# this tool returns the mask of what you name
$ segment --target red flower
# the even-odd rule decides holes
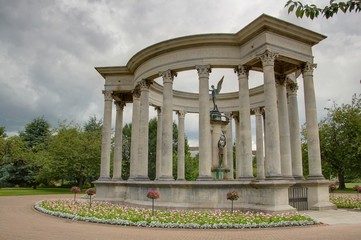
[[[237,192],[235,191],[230,191],[232,192],[228,192],[227,195],[227,200],[233,200],[231,201],[235,200],[238,200],[239,198],[239,196]]]
[[[88,195],[91,196],[96,194],[96,191],[94,189],[90,188],[86,191],[87,196]]]
[[[75,186],[73,186],[70,191],[73,193],[80,193],[81,191],[79,187]]]
[[[157,199],[161,196],[160,195],[156,190],[149,190],[147,194],[147,198],[153,199]]]

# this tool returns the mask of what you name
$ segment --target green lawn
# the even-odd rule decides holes
[[[11,196],[30,195],[35,195],[54,194],[72,194],[68,188],[40,188],[36,189],[28,188],[0,188],[0,196]]]
[[[346,183],[346,189],[342,190],[337,189],[333,192],[338,193],[356,193],[356,191],[352,188],[356,185],[361,186],[361,183]]]

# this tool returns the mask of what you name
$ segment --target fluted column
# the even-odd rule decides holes
[[[240,174],[239,178],[244,179],[253,179],[252,154],[252,139],[251,134],[250,111],[249,86],[248,83],[248,75],[249,69],[245,66],[240,66],[234,70],[238,74],[239,86],[239,120],[240,154],[240,161],[237,165],[238,170]]]
[[[305,110],[306,116],[306,122],[307,138],[308,150],[309,172],[309,179],[323,179],[321,164],[320,144],[319,139],[319,133],[317,115],[317,110],[313,79],[313,69],[318,65],[307,62],[304,66],[302,70],[304,85]]]
[[[176,73],[170,70],[160,73],[160,75],[163,79],[163,102],[162,111],[163,109],[162,118],[162,158],[161,175],[158,180],[174,180],[172,173],[173,153],[173,122],[172,113],[173,115],[173,81]]]
[[[123,111],[125,104],[125,102],[121,101],[117,101],[115,102],[116,108],[116,121],[115,130],[114,149],[114,153],[113,174],[113,180],[121,180],[122,166],[122,139],[123,119]]]
[[[295,79],[288,79],[287,83],[288,105],[289,118],[290,132],[291,154],[292,162],[292,174],[295,179],[303,179],[302,153],[301,146],[300,125],[298,108],[297,95],[298,86],[297,85],[294,74],[291,76]]]
[[[159,178],[161,174],[161,168],[162,144],[162,112],[160,107],[156,107],[157,115],[157,134],[156,153],[156,179],[160,179]]]
[[[201,66],[195,66],[198,72],[199,80],[199,175],[197,180],[212,180],[211,171],[212,158],[211,153],[211,146],[210,119],[210,113],[209,90],[209,74],[211,71],[210,65],[205,65]]]
[[[137,178],[139,163],[138,165],[139,158],[138,154],[139,142],[139,130],[140,108],[140,92],[139,85],[134,89],[133,94],[133,105],[132,120],[132,124],[131,135],[132,133],[131,142],[131,152],[130,169],[130,173],[129,180],[133,180]]]
[[[148,151],[149,121],[149,88],[151,84],[150,80],[143,79],[139,83],[141,95],[140,96],[140,108],[139,131],[139,142],[138,155],[139,159],[138,162],[139,166],[137,176],[137,180],[149,180],[148,173]]]
[[[276,82],[277,84],[278,111],[279,126],[280,136],[280,143],[281,165],[281,173],[284,178],[292,178],[292,162],[291,158],[290,135],[290,131],[289,124],[287,100],[286,81],[286,76],[282,74],[282,75],[277,76]]]
[[[226,136],[227,142],[226,146],[227,150],[227,164],[226,168],[230,169],[229,170],[229,172],[225,174],[226,179],[234,179],[234,174],[233,155],[233,144],[232,131],[233,133],[232,126],[232,114],[230,113],[228,113],[226,114],[229,119],[229,123],[227,126],[227,132]]]
[[[113,100],[112,96],[113,92],[108,90],[104,90],[103,92],[104,96],[104,113],[103,118],[102,139],[101,160],[101,167],[100,176],[99,180],[110,180],[110,161],[111,139],[111,131],[112,109],[112,100]]]
[[[177,180],[185,180],[185,134],[184,136],[185,128],[185,111],[177,111],[178,119],[178,152],[177,171]]]
[[[265,149],[266,155],[266,168],[265,170],[266,178],[271,179],[277,179],[281,178],[280,146],[279,131],[279,126],[277,104],[277,96],[276,92],[275,79],[274,64],[275,58],[279,55],[266,50],[264,53],[258,56],[262,61],[264,77],[264,87],[265,109],[265,113],[266,117],[265,119],[266,145]]]
[[[264,162],[263,143],[263,132],[262,113],[262,109],[260,108],[256,108],[252,110],[255,112],[256,124],[256,150],[257,170],[257,180],[261,180],[265,179]]]

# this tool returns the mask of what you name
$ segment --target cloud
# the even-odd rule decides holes
[[[5,126],[8,132],[16,132],[20,130],[35,117],[43,116],[56,128],[57,122],[65,119],[82,123],[94,115],[101,119],[103,115],[103,96],[101,92],[104,82],[101,76],[94,70],[94,66],[124,66],[134,54],[150,45],[173,38],[189,35],[208,33],[233,33],[238,31],[263,13],[286,20],[305,28],[327,35],[329,37],[314,48],[315,62],[319,64],[314,73],[319,119],[325,116],[324,107],[331,103],[329,99],[338,103],[349,102],[353,93],[360,92],[361,29],[359,27],[359,14],[340,14],[329,20],[320,18],[312,21],[307,19],[298,19],[293,15],[288,15],[284,5],[287,1],[265,0],[246,1],[230,0],[127,0],[79,1],[65,0],[54,1],[0,0],[0,62],[1,66],[0,85],[0,126]],[[236,75],[230,70],[213,69],[209,84],[214,84],[224,75],[229,80],[224,82],[222,92],[232,91],[238,85]],[[195,92],[199,92],[196,86],[188,83],[197,79],[197,72],[180,72],[174,82],[174,89]],[[189,114],[186,118],[186,133],[190,142],[196,144],[198,136],[198,118]],[[299,78],[300,88],[298,95],[301,122],[304,122],[304,115],[302,79]],[[258,86],[262,81],[262,73],[250,73],[250,86]],[[125,107],[124,123],[131,122],[131,103]],[[150,110],[150,117],[156,116],[155,111]]]

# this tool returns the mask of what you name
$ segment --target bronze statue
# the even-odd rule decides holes
[[[226,145],[226,138],[224,134],[222,134],[219,139],[218,144],[218,148],[219,152],[218,150],[219,160],[219,168],[221,168],[223,163],[224,151],[224,149]]]
[[[213,105],[214,105],[213,111],[218,111],[218,108],[216,104],[216,95],[218,95],[219,94],[221,90],[224,77],[224,75],[219,81],[217,84],[217,88],[215,90],[214,85],[211,85],[212,90],[211,88],[209,91],[211,92],[212,96]]]

